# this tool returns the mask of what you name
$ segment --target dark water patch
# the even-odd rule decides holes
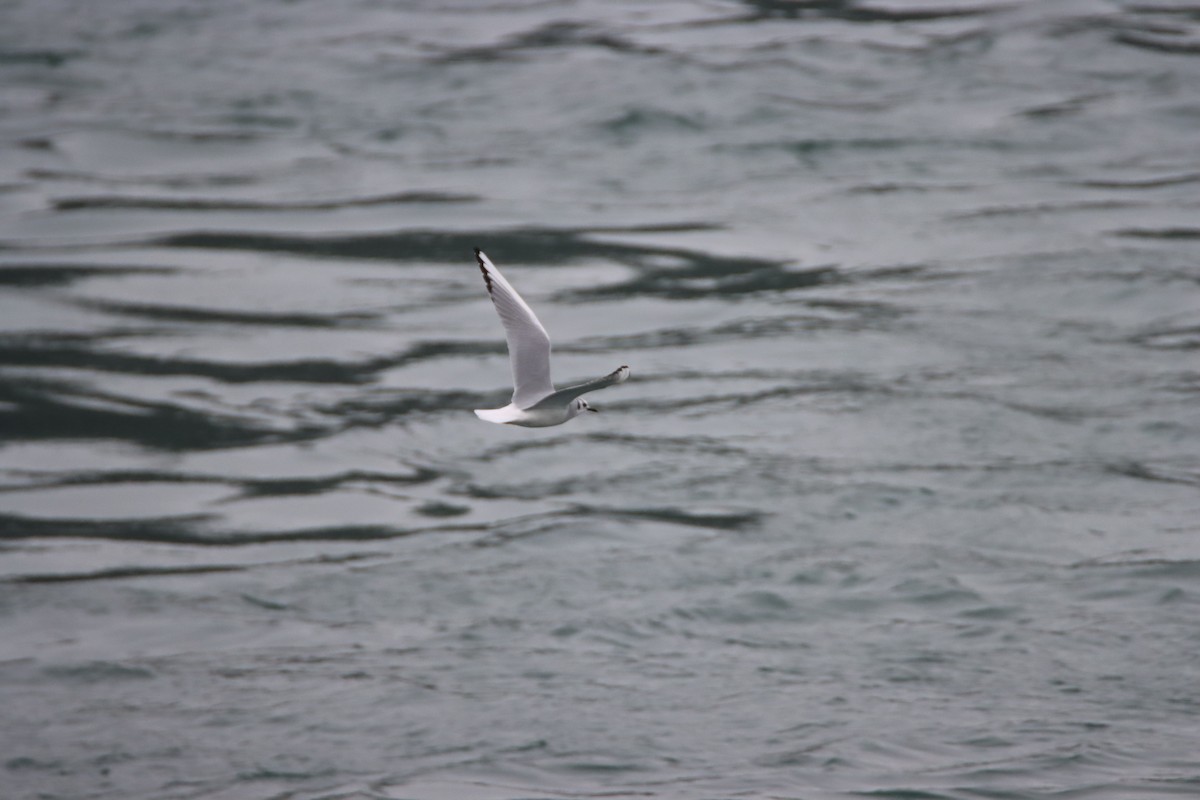
[[[1195,604],[1195,595],[1177,587],[1173,587],[1162,592],[1158,600],[1158,605],[1172,605],[1184,603]]]
[[[357,363],[324,359],[304,359],[287,362],[229,363],[174,356],[166,357],[118,352],[100,347],[97,336],[62,334],[54,336],[0,336],[0,364],[11,366],[45,368],[69,368],[134,375],[159,376],[185,375],[209,378],[224,383],[282,382],[355,385],[372,382],[378,372],[403,361],[394,359],[375,359]],[[0,398],[5,390],[5,383],[0,381]]]
[[[557,265],[583,260],[606,259],[632,266],[654,266],[669,258],[681,267],[695,269],[709,275],[735,275],[765,268],[781,268],[787,262],[751,257],[721,256],[684,248],[656,247],[591,239],[591,235],[669,231],[678,226],[655,226],[648,228],[555,229],[538,228],[480,231],[471,233],[431,230],[347,236],[298,236],[229,232],[203,232],[175,234],[150,240],[149,244],[168,247],[240,250],[293,253],[307,256],[428,263],[460,263],[471,258],[475,247],[483,248],[498,264]],[[696,229],[690,223],[681,229]]]
[[[61,211],[98,210],[198,211],[239,211],[262,212],[305,211],[334,211],[345,208],[409,204],[448,204],[481,202],[480,195],[437,192],[412,191],[368,197],[321,201],[258,201],[221,199],[111,196],[70,197],[53,200],[53,209]]]
[[[675,370],[663,370],[639,379],[649,382],[664,381],[749,381],[776,382],[811,381],[816,378],[835,381],[840,379],[841,373],[816,369],[807,370],[790,364],[774,369],[746,366],[723,369],[718,364],[711,369],[682,368]],[[847,371],[846,375],[861,375]]]
[[[658,50],[643,48],[609,32],[594,23],[585,23],[570,21],[557,21],[544,24],[530,31],[517,34],[506,40],[511,48],[554,48],[580,45],[605,48],[620,52],[658,52]]]
[[[857,332],[875,330],[894,331],[895,321],[909,314],[908,310],[891,304],[876,302],[822,300],[805,303],[810,308],[836,310],[841,314],[796,314],[737,319],[708,328],[669,328],[622,336],[591,337],[571,347],[558,348],[560,352],[602,352],[644,349],[680,348],[727,341],[787,338],[791,335],[824,331]],[[663,376],[655,375],[644,379],[657,380]]]
[[[698,402],[685,404],[702,406],[716,404],[733,409],[757,405],[764,402],[782,399],[790,399],[798,397],[811,396],[814,392],[814,388],[807,386],[778,386],[763,390],[703,398],[695,398]],[[841,392],[862,393],[862,388],[842,387],[832,391]],[[818,391],[826,392],[831,390],[826,389]]]
[[[605,443],[614,443],[644,451],[649,454],[659,454],[670,453],[681,454],[702,453],[707,455],[727,457],[748,457],[751,453],[743,448],[734,446],[716,437],[696,436],[679,437],[634,435],[615,432],[590,433],[586,438],[590,441]]]
[[[1200,32],[1180,28],[1174,31],[1162,33],[1153,33],[1129,31],[1124,31],[1114,34],[1113,40],[1118,43],[1156,52],[1169,54],[1188,55],[1200,55]]]
[[[951,3],[927,4],[917,8],[912,5],[884,5],[856,0],[741,0],[753,13],[752,20],[767,19],[835,19],[857,23],[896,23],[923,22],[965,17],[976,17],[994,13],[1006,9],[1009,4],[999,3],[989,6],[976,4],[958,5]]]
[[[17,146],[29,150],[47,152],[55,151],[57,148],[55,141],[51,138],[39,136],[34,136],[21,139],[17,142]]]
[[[91,265],[61,264],[10,264],[0,265],[0,286],[7,286],[17,288],[34,288],[69,285],[78,281],[96,277],[118,277],[132,275],[169,275],[179,272],[175,269],[162,267],[135,267],[129,266],[115,267]]]
[[[717,223],[692,221],[694,222],[687,222],[649,223],[640,225],[606,226],[590,227],[582,230],[590,234],[617,234],[678,233],[705,232],[727,230],[726,226]]]
[[[565,435],[519,441],[509,442],[489,449],[477,455],[476,459],[481,462],[491,462],[528,451],[557,448],[574,441],[574,437]]]
[[[1131,343],[1144,347],[1157,350],[1189,350],[1200,349],[1200,325],[1184,325],[1158,327],[1145,331],[1130,339]]]
[[[772,769],[783,769],[819,767],[828,763],[828,756],[820,752],[827,747],[845,739],[835,739],[821,742],[805,747],[791,749],[779,752],[772,752],[755,758],[753,763],[757,766]]]
[[[470,513],[471,508],[468,506],[437,501],[429,501],[415,508],[414,511],[423,516],[435,518],[448,518],[460,516]]]
[[[901,102],[901,98],[893,98],[885,100],[858,100],[802,97],[771,92],[763,95],[773,100],[800,107],[851,112],[880,112],[888,110]]]
[[[264,781],[273,782],[278,781],[291,782],[309,780],[315,778],[327,778],[338,774],[337,769],[332,767],[322,767],[309,770],[289,770],[265,767],[260,767],[253,770],[238,773],[237,777],[238,781]],[[346,797],[339,791],[337,796]]]
[[[1093,407],[1086,407],[1078,405],[1041,405],[1030,403],[999,401],[986,396],[967,393],[950,393],[942,396],[946,399],[956,398],[985,403],[995,403],[1010,410],[1059,423],[1076,424],[1092,419],[1110,418],[1116,415],[1114,411]]]
[[[1196,486],[1200,487],[1200,468],[1194,466],[1190,468],[1172,465],[1156,464],[1133,460],[1106,464],[1103,468],[1105,472],[1116,475],[1149,481]]]
[[[141,680],[153,679],[156,675],[149,669],[105,661],[94,661],[80,664],[51,665],[42,669],[42,674],[53,679],[77,683],[100,683],[116,681]]]
[[[1186,371],[1166,376],[1160,385],[1164,390],[1175,393],[1184,394],[1191,394],[1200,393],[1200,372],[1187,372]]]
[[[287,542],[357,542],[384,541],[431,533],[482,532],[489,528],[484,524],[448,524],[416,528],[403,528],[381,525],[326,526],[283,531],[274,531],[207,535],[202,539],[184,543],[221,546],[264,544]]]
[[[1156,580],[1182,580],[1192,582],[1200,581],[1200,559],[1175,559],[1147,557],[1139,552],[1076,562],[1068,567],[1072,570],[1112,570],[1123,572],[1132,577],[1150,578]],[[1111,579],[1107,579],[1105,583],[1112,583]]]
[[[924,263],[889,265],[856,269],[852,271],[839,271],[839,279],[852,283],[862,283],[900,281],[904,282],[917,281],[945,280],[959,277],[960,273],[937,268],[933,265]],[[826,300],[810,301],[810,305],[833,308],[860,308],[867,306],[876,309],[891,309],[895,306],[874,301]]]
[[[849,796],[869,798],[876,800],[962,800],[963,797],[970,796],[985,798],[992,800],[1029,800],[1027,795],[1017,795],[1009,792],[975,791],[968,795],[948,794],[918,789],[896,788],[852,792]]]
[[[241,187],[257,184],[260,179],[256,176],[244,173],[223,173],[211,172],[203,174],[173,175],[143,175],[128,177],[72,170],[40,168],[32,168],[21,173],[27,178],[39,181],[65,181],[74,182],[142,186],[151,185],[174,189],[184,189],[220,187]]]
[[[360,484],[413,485],[428,483],[442,477],[442,473],[428,468],[416,468],[412,474],[401,475],[352,470],[334,475],[306,478],[244,479],[238,481],[242,488],[242,497],[319,496],[347,485]]]
[[[1125,201],[1109,200],[1107,201],[1083,201],[1067,203],[1043,203],[1014,206],[995,206],[948,214],[945,218],[952,221],[1004,217],[1019,217],[1023,216],[1042,217],[1059,214],[1097,211],[1122,210],[1142,207],[1142,204]]]
[[[1071,185],[1087,188],[1112,189],[1156,189],[1200,182],[1200,172],[1190,172],[1173,175],[1166,175],[1153,178],[1120,180],[1112,179],[1091,180],[1075,182]]]
[[[361,360],[307,359],[242,363],[212,361],[174,355],[169,357],[122,352],[103,347],[103,338],[94,335],[59,334],[55,335],[0,335],[0,365],[44,369],[61,368],[144,376],[195,376],[228,384],[277,383],[363,385],[375,382],[383,371],[413,363],[446,357],[490,355],[505,351],[503,342],[430,341],[417,343],[400,353]],[[38,392],[53,393],[56,385],[13,376],[6,379],[0,376],[0,400]],[[185,308],[184,316],[216,324],[248,321],[258,316]],[[332,327],[329,317],[302,315],[276,315],[297,326]],[[174,310],[137,307],[155,316],[173,314]],[[273,317],[254,324],[273,325]],[[84,389],[76,388],[71,392],[85,394]],[[138,401],[114,400],[132,405]]]
[[[110,569],[79,573],[53,573],[20,575],[6,579],[8,583],[36,584],[69,583],[129,579],[134,578],[219,573],[243,571],[245,567],[234,565],[194,565],[192,566],[160,567],[119,567]]]
[[[212,522],[212,515],[190,515],[173,517],[102,520],[36,518],[10,514],[0,514],[0,539],[13,540],[36,538],[72,538],[173,543],[206,543],[196,531]]]
[[[0,375],[0,441],[24,441],[73,439],[129,441],[151,449],[171,451],[203,450],[312,439],[326,431],[311,425],[282,430],[228,415],[197,411],[173,404],[120,397],[61,382],[4,379]]]
[[[331,328],[364,327],[364,323],[380,320],[381,314],[362,312],[332,315],[305,314],[299,313],[245,312],[173,305],[169,306],[145,303],[131,303],[112,301],[87,300],[77,303],[84,307],[109,313],[154,320],[222,325],[231,324],[257,326],[316,328]]]
[[[315,409],[339,420],[345,428],[363,427],[372,428],[381,427],[411,414],[422,413],[469,412],[473,409],[488,407],[488,402],[494,402],[495,394],[475,392],[388,389]]]
[[[1149,228],[1131,228],[1121,229],[1113,232],[1114,235],[1127,238],[1158,240],[1169,240],[1192,241],[1200,240],[1200,228],[1181,226],[1155,229]]]
[[[836,267],[826,266],[797,269],[789,268],[787,262],[739,262],[730,260],[692,259],[681,265],[666,266],[650,264],[639,267],[639,274],[624,282],[576,290],[567,295],[568,299],[586,299],[611,297],[652,296],[675,300],[689,300],[713,296],[730,298],[764,292],[783,292],[799,289],[807,289],[836,282],[841,278]]]
[[[983,605],[960,611],[957,616],[967,620],[987,622],[996,622],[1016,619],[1027,613],[1025,609],[1015,606],[1003,606]]]
[[[686,347],[720,339],[710,330],[695,328],[670,328],[650,331],[633,335],[593,337],[572,348],[560,347],[556,349],[560,352],[568,352],[574,350],[585,352],[601,352],[682,347]],[[656,381],[661,376],[655,376],[647,379]],[[645,378],[639,375],[639,380]]]
[[[1041,104],[1029,107],[1019,112],[1021,116],[1033,119],[1055,119],[1081,114],[1097,101],[1109,99],[1113,96],[1110,92],[1081,95],[1050,103]]]
[[[216,129],[172,129],[156,127],[144,129],[127,131],[128,135],[153,141],[177,142],[185,144],[197,144],[226,143],[241,144],[262,141],[263,137],[257,132],[244,130]]]
[[[572,516],[597,517],[608,519],[626,519],[665,523],[706,529],[732,531],[744,531],[756,528],[768,516],[768,512],[757,510],[725,510],[696,508],[686,509],[677,507],[615,508],[578,504],[567,513]]]
[[[661,48],[640,44],[592,22],[566,21],[551,21],[540,25],[530,30],[512,34],[496,45],[455,49],[438,56],[434,61],[442,63],[455,63],[486,62],[518,59],[524,52],[552,49],[585,48],[596,48],[626,55],[659,55],[667,52]]]
[[[827,314],[821,317],[821,328],[833,327],[857,331],[878,327],[881,322],[889,323],[910,315],[913,311],[895,303],[883,301],[818,298],[805,301],[804,305],[809,308],[838,312],[841,316],[831,319]],[[900,279],[905,280],[911,277],[911,273],[903,269],[894,270],[889,269],[875,272],[865,271],[853,279],[856,284],[870,281]]]
[[[942,184],[894,182],[869,183],[850,186],[842,190],[849,195],[881,195],[901,193],[968,192],[973,191],[976,187],[964,184]]]
[[[658,108],[627,108],[622,112],[599,123],[599,128],[603,133],[615,136],[621,140],[628,141],[642,134],[656,131],[669,134],[705,131],[706,126],[703,120],[694,116],[664,111]]]
[[[10,771],[17,772],[28,770],[33,771],[48,771],[61,772],[65,765],[60,761],[44,761],[24,756],[18,756],[9,759],[4,762],[5,768]]]
[[[341,564],[378,558],[383,554],[376,552],[335,555],[320,555],[314,557],[252,564],[209,564],[166,566],[124,566],[85,572],[67,572],[17,575],[2,580],[16,584],[47,584],[129,580],[134,579],[241,572],[263,567],[290,567],[300,565],[327,564]],[[251,604],[269,610],[289,610],[290,606],[242,594],[242,599]]]
[[[291,115],[280,113],[270,113],[265,111],[241,110],[234,110],[227,113],[220,114],[215,121],[237,128],[264,129],[270,131],[303,129],[312,119],[307,115]]]
[[[478,342],[455,340],[448,341],[428,340],[412,344],[409,348],[394,356],[363,362],[372,366],[377,371],[403,366],[413,363],[449,357],[475,357],[507,352],[503,342]]]
[[[228,547],[278,543],[326,541],[331,542],[382,541],[427,533],[484,531],[488,526],[480,524],[451,524],[412,528],[403,528],[381,525],[324,526],[286,530],[244,531],[222,531],[215,527],[216,517],[206,514],[184,515],[170,517],[110,519],[96,520],[73,518],[42,518],[0,513],[0,540],[45,539],[94,539],[129,542],[144,542],[211,547]],[[214,571],[226,571],[224,565],[216,565]],[[243,569],[236,564],[228,569]]]
[[[525,481],[518,484],[511,483],[469,484],[458,491],[470,498],[488,500],[497,499],[520,500],[534,500],[552,497],[572,496],[594,485],[592,478],[585,476],[553,478],[532,481]],[[610,486],[617,481],[611,477],[606,480]]]
[[[240,478],[207,474],[141,470],[118,470],[62,472],[31,472],[7,471],[25,478],[26,482],[19,485],[0,486],[0,492],[96,486],[123,486],[167,483],[172,484],[222,485],[240,488],[242,497],[274,497],[319,495],[356,484],[410,486],[433,482],[443,476],[441,472],[425,467],[414,467],[410,473],[385,473],[360,470],[351,470],[325,476],[265,478]]]
[[[921,145],[934,147],[935,143],[892,137],[864,138],[848,138],[814,138],[794,140],[772,141],[734,145],[717,145],[714,149],[721,150],[729,149],[748,155],[763,152],[782,152],[793,156],[808,167],[818,167],[823,159],[832,154],[844,152],[857,153],[873,151],[893,151]]]
[[[0,49],[0,67],[11,66],[35,66],[57,68],[85,55],[83,51],[76,50],[30,49]]]
[[[773,401],[809,397],[816,395],[845,395],[850,396],[875,395],[884,396],[894,394],[894,389],[884,384],[839,383],[835,385],[808,384],[804,385],[782,385],[751,391],[699,394],[686,397],[661,400],[648,399],[608,403],[606,407],[613,407],[632,412],[665,412],[691,410],[695,413],[711,414],[725,412]]]
[[[631,761],[605,760],[594,760],[592,761],[565,761],[558,764],[556,768],[566,773],[599,774],[608,774],[634,772],[641,772],[654,769],[648,764]]]

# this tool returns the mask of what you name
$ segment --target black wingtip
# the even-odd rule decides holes
[[[475,248],[475,252],[479,268],[484,279],[487,290],[491,295],[493,289],[492,278],[485,266],[482,256],[482,252],[479,248]]]

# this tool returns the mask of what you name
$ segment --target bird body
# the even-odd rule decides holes
[[[489,422],[527,427],[546,427],[562,424],[585,411],[596,411],[580,395],[624,382],[630,375],[629,366],[623,366],[601,378],[556,391],[550,377],[550,340],[544,328],[532,310],[481,250],[476,249],[475,254],[487,289],[505,330],[514,380],[514,389],[511,404],[497,409],[476,409],[474,413],[481,419]]]
[[[523,410],[511,403],[506,407],[495,409],[477,409],[473,412],[482,420],[502,424],[510,424],[525,427],[548,427],[562,424],[580,413],[586,408],[573,404],[558,408],[548,408]]]

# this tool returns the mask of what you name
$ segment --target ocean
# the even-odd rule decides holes
[[[345,0],[3,0],[0,24],[0,796],[14,800],[726,800],[1139,800],[1200,795],[1200,8],[1194,0]],[[600,411],[544,430],[485,424],[471,410],[505,405],[513,387],[502,329],[473,258],[482,247],[537,312],[552,338],[559,385],[631,366],[631,380],[586,398]]]

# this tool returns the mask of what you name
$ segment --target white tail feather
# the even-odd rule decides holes
[[[521,412],[511,405],[505,407],[497,409],[475,409],[474,412],[481,420],[499,424],[507,424],[521,417]]]

